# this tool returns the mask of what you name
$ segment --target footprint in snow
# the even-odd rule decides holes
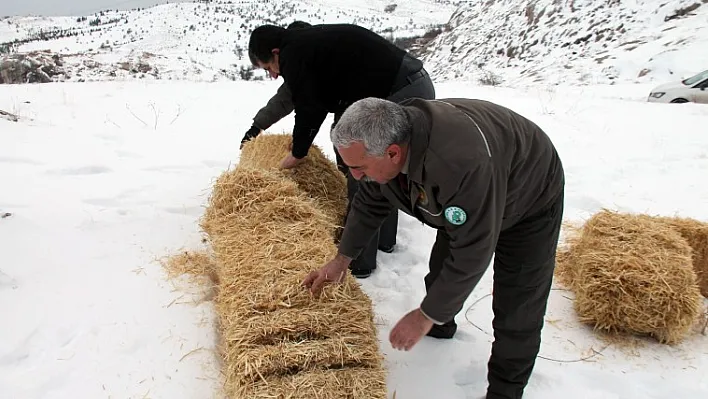
[[[142,158],[142,156],[133,152],[121,150],[116,150],[116,155],[121,158],[134,159],[138,159]]]
[[[184,206],[182,207],[165,207],[162,209],[169,213],[181,215],[197,216],[203,214],[203,208],[199,206]]]
[[[33,165],[41,165],[42,163],[34,160],[25,158],[7,157],[0,157],[0,163],[18,164]]]
[[[227,166],[228,166],[228,162],[226,162],[222,160],[206,160],[202,161],[202,164],[210,168],[223,168]]]
[[[112,207],[119,206],[119,204],[117,200],[113,198],[95,198],[91,199],[84,199],[83,202],[90,205],[105,207]]]
[[[10,276],[6,274],[0,270],[0,289],[9,288],[13,289],[17,289],[18,287],[16,280]]]
[[[587,212],[594,213],[604,207],[603,203],[596,199],[589,196],[581,195],[572,195],[568,197],[567,203],[572,205],[577,208]]]
[[[113,172],[110,168],[103,166],[94,165],[92,166],[86,166],[75,168],[71,168],[59,169],[51,170],[47,172],[49,174],[71,176],[72,175],[93,175],[106,173]]]
[[[471,363],[466,366],[458,368],[453,374],[453,380],[455,384],[461,387],[475,386],[477,385],[484,386],[486,383],[487,371],[486,364],[482,363]]]
[[[466,331],[463,331],[459,328],[455,335],[455,339],[464,342],[476,342],[477,340],[474,335]]]

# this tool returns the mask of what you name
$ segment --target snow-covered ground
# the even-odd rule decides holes
[[[200,289],[168,282],[158,260],[181,249],[202,248],[198,222],[214,179],[239,157],[239,143],[257,109],[274,93],[279,82],[198,83],[139,81],[0,86],[0,109],[20,115],[17,124],[0,118],[0,213],[12,213],[0,223],[0,398],[209,398],[219,385],[211,304],[200,301]],[[560,87],[519,90],[482,87],[452,82],[437,85],[438,97],[475,97],[498,102],[526,115],[545,128],[558,147],[567,171],[566,221],[578,223],[602,207],[631,211],[688,216],[708,221],[708,134],[708,106],[695,104],[671,105],[646,103],[647,85]],[[388,333],[399,318],[420,303],[434,231],[403,214],[396,253],[380,255],[380,269],[362,285],[374,302],[382,350],[387,357],[390,394],[400,399],[478,399],[484,395],[491,338],[491,276],[488,272],[457,319],[460,329],[456,339],[444,342],[426,338],[410,352],[396,352],[388,342]],[[541,351],[540,358],[526,394],[527,399],[608,398],[708,398],[708,338],[698,335],[674,349],[649,342],[632,353],[604,343],[576,321],[567,292],[553,290]],[[328,119],[316,141],[328,155],[334,156],[328,140]],[[293,121],[292,115],[273,127],[274,132],[290,131]]]

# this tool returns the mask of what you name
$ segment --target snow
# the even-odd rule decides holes
[[[202,248],[198,222],[215,177],[239,159],[239,144],[255,113],[275,91],[280,81],[204,83],[200,82],[134,81],[0,86],[0,109],[19,115],[19,123],[0,119],[0,213],[12,213],[0,221],[0,303],[3,307],[0,334],[0,398],[122,397],[182,398],[211,397],[219,385],[214,311],[199,287],[168,281],[158,260],[179,250]],[[531,118],[549,133],[561,154],[567,175],[565,221],[579,223],[603,207],[628,211],[694,217],[708,222],[708,185],[704,184],[708,163],[708,106],[696,104],[647,104],[648,84],[581,87],[542,85],[532,88],[492,88],[461,82],[437,83],[438,97],[479,97],[505,105]],[[410,352],[395,352],[388,342],[388,334],[399,318],[418,305],[424,294],[423,278],[435,232],[402,213],[396,252],[379,255],[380,265],[375,274],[360,283],[374,302],[381,348],[387,359],[390,395],[408,399],[439,397],[449,399],[482,398],[486,387],[486,365],[491,344],[491,273],[487,273],[457,318],[460,330],[451,342],[425,338]],[[674,348],[648,341],[631,351],[605,344],[577,320],[566,291],[554,290],[551,296],[540,356],[568,362],[539,359],[525,398],[708,398],[708,383],[702,374],[708,365],[708,339],[698,334]],[[333,154],[328,138],[329,116],[315,142],[332,158]],[[292,114],[271,128],[272,132],[290,131],[294,119]]]
[[[471,2],[457,9],[450,19],[450,30],[441,34],[427,48],[424,58],[432,74],[440,79],[466,80],[475,83],[487,72],[495,74],[507,86],[546,84],[583,84],[641,83],[678,80],[692,75],[708,68],[708,53],[703,49],[708,48],[708,5],[692,0],[656,0],[608,1],[580,0],[561,2],[554,0],[496,0]],[[698,6],[693,11],[679,18],[666,19],[691,6]]]

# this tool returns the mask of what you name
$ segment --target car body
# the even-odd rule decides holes
[[[708,69],[702,72],[681,81],[673,82],[661,85],[652,89],[648,97],[648,102],[667,103],[683,103],[690,102],[708,104]]]

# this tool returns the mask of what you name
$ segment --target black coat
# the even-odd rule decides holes
[[[293,132],[293,148],[292,153],[297,159],[306,156],[311,145],[324,120],[329,112],[340,114],[355,101],[368,97],[386,98],[390,95],[404,56],[406,52],[382,37],[367,29],[355,25],[343,24],[317,25],[310,28],[286,31],[280,48],[279,59],[280,73],[291,90],[295,111],[295,126]]]

